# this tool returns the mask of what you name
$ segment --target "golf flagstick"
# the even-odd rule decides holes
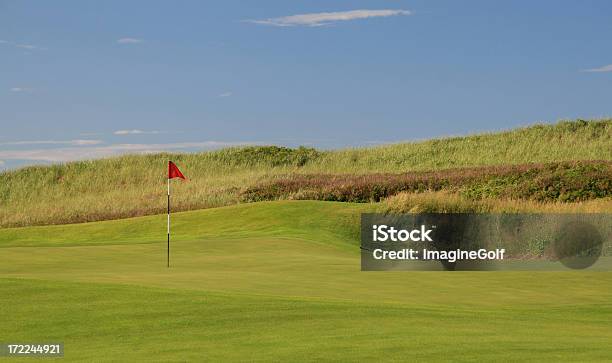
[[[186,181],[186,178],[178,168],[172,161],[168,161],[168,166],[167,191],[167,266],[169,269],[170,251],[170,215],[171,211],[170,206],[170,180],[174,178],[180,178]]]
[[[170,247],[170,177],[168,177],[167,182],[167,267],[169,268]]]

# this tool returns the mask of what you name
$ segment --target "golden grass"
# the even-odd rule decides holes
[[[495,199],[487,199],[475,200],[469,199],[457,193],[443,191],[437,192],[413,193],[401,193],[386,199],[380,205],[380,212],[399,213],[425,213],[429,212],[450,213],[603,213],[612,213],[612,198],[605,198],[573,203],[553,202],[545,203],[527,200]]]

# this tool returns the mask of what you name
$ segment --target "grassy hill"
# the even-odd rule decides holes
[[[0,173],[0,227],[69,223],[122,218],[163,213],[165,209],[165,183],[166,163],[169,158],[176,161],[190,179],[187,183],[175,182],[173,202],[175,210],[190,210],[235,204],[244,200],[243,193],[249,188],[292,175],[396,173],[423,171],[437,171],[449,168],[503,166],[533,163],[552,163],[581,160],[600,160],[606,162],[612,161],[612,119],[605,120],[561,122],[554,125],[539,125],[502,132],[398,144],[369,148],[323,151],[305,148],[292,149],[276,147],[231,148],[218,151],[189,154],[164,154],[129,156],[99,160],[76,162],[45,167],[31,167]],[[607,178],[605,173],[598,178]]]
[[[612,273],[606,272],[573,271],[561,272],[360,272],[360,257],[357,242],[358,215],[376,205],[312,201],[285,201],[254,203],[175,214],[171,269],[165,267],[165,218],[156,216],[73,225],[0,229],[0,252],[4,258],[0,268],[1,341],[64,341],[67,361],[141,361],[150,356],[155,361],[362,361],[366,360],[489,361],[601,361],[609,359],[611,334],[608,321],[612,310]]]

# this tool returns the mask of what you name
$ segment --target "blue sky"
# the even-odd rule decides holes
[[[608,1],[184,1],[52,1],[0,0],[0,169],[41,162],[57,162],[129,152],[188,151],[243,144],[309,145],[326,148],[366,145],[511,128],[540,121],[611,116],[612,101],[612,2]]]

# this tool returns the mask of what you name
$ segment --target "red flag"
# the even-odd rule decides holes
[[[169,161],[168,168],[168,179],[179,178],[186,180],[186,178],[178,168],[172,161]]]

